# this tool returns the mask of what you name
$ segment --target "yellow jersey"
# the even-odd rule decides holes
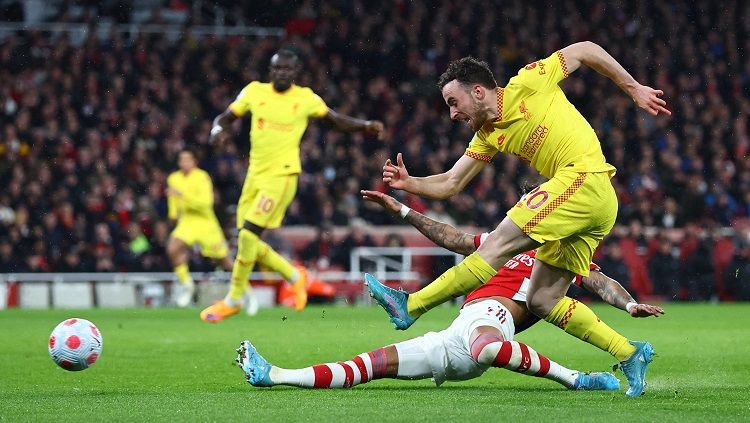
[[[208,173],[203,170],[198,168],[193,168],[187,175],[179,170],[170,174],[167,179],[167,185],[181,192],[182,196],[168,196],[168,217],[171,219],[176,219],[180,221],[194,219],[204,219],[217,220],[213,209],[214,197],[212,182]]]
[[[473,158],[489,162],[496,153],[501,152],[514,155],[529,163],[543,176],[550,179],[563,167],[579,172],[607,172],[612,176],[617,169],[606,161],[596,133],[579,111],[569,102],[558,83],[569,75],[563,53],[559,51],[549,57],[529,64],[519,71],[504,88],[496,88],[498,117],[477,131],[470,143],[465,154]]]
[[[228,107],[238,118],[249,112],[252,114],[250,137],[250,163],[248,176],[280,176],[301,173],[300,155],[300,142],[308,123],[308,118],[322,118],[327,114],[328,108],[325,102],[309,88],[293,85],[283,93],[276,92],[271,83],[263,83],[255,81],[247,85]]]

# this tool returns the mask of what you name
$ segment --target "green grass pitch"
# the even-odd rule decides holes
[[[370,349],[446,327],[457,313],[454,307],[440,307],[424,317],[406,333],[392,330],[382,310],[374,307],[311,307],[301,313],[279,308],[262,311],[256,318],[238,316],[216,326],[200,322],[197,310],[158,309],[65,311],[0,310],[0,420],[9,421],[341,421],[509,421],[516,418],[525,421],[747,421],[750,415],[750,338],[747,326],[750,321],[750,304],[709,305],[666,304],[667,315],[659,319],[634,319],[619,311],[599,304],[593,308],[602,318],[627,337],[652,341],[658,355],[649,369],[647,394],[639,398],[624,397],[625,378],[621,392],[572,392],[546,380],[516,374],[494,368],[478,379],[436,387],[429,381],[379,380],[347,390],[307,390],[289,387],[260,389],[249,386],[233,363],[239,341],[250,338],[266,358],[282,367],[301,367],[320,362],[343,360]],[[87,318],[99,326],[104,338],[103,356],[92,368],[82,372],[67,372],[54,365],[47,353],[47,338],[52,328],[63,319],[73,316]],[[547,324],[540,323],[517,338],[566,366],[583,370],[608,370],[615,359]]]

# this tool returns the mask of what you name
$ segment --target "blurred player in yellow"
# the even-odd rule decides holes
[[[437,199],[448,198],[459,192],[500,152],[514,155],[527,162],[549,180],[527,194],[514,206],[478,250],[423,289],[410,295],[390,289],[375,281],[369,284],[373,296],[384,306],[399,329],[407,328],[424,312],[450,298],[464,294],[488,281],[507,260],[520,252],[538,248],[530,279],[526,303],[531,312],[581,338],[597,337],[605,330],[594,313],[583,304],[572,301],[564,296],[575,274],[588,277],[591,259],[598,244],[614,225],[618,206],[616,193],[610,181],[616,169],[605,160],[597,134],[581,114],[567,99],[559,83],[582,65],[590,67],[613,81],[632,98],[635,104],[654,115],[669,114],[661,91],[640,84],[605,50],[592,42],[581,42],[566,47],[541,60],[528,64],[503,87],[499,87],[487,63],[468,56],[452,62],[437,82],[453,120],[466,122],[475,133],[464,155],[446,172],[425,177],[410,177],[399,153],[396,164],[387,161],[383,169],[383,179],[390,187]],[[612,349],[618,357],[645,357],[651,353],[651,345],[647,343],[636,345],[622,342]]]
[[[286,211],[296,193],[298,176],[301,171],[300,154],[300,143],[310,118],[322,119],[341,131],[365,131],[382,138],[384,125],[378,121],[359,119],[340,114],[329,108],[323,100],[310,89],[295,85],[294,81],[301,67],[301,61],[293,51],[280,50],[271,59],[269,76],[271,83],[252,82],[245,87],[223,113],[216,117],[211,132],[211,142],[221,142],[225,138],[231,123],[251,113],[250,150],[249,168],[237,209],[238,250],[233,269],[230,290],[226,297],[201,312],[201,320],[216,323],[239,312],[243,293],[248,289],[247,277],[256,263],[279,273],[295,287],[295,309],[302,310],[307,302],[307,272],[302,266],[295,267],[260,239],[263,230],[280,227]]]
[[[226,271],[232,270],[232,263],[228,256],[228,250],[226,240],[213,208],[214,196],[211,178],[205,171],[197,167],[197,161],[193,152],[186,149],[180,152],[178,158],[178,170],[169,175],[167,181],[168,218],[172,221],[176,221],[176,226],[171,234],[167,249],[175,273],[181,285],[175,298],[176,304],[180,307],[187,307],[191,302],[196,287],[189,273],[187,262],[191,246],[198,244],[203,256],[219,262]]]

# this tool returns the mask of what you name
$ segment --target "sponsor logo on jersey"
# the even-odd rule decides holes
[[[539,66],[539,75],[542,75],[546,74],[545,64],[541,61],[538,62]]]

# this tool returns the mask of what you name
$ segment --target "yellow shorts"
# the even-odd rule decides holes
[[[521,199],[506,215],[527,235],[543,245],[537,250],[536,258],[550,265],[569,270],[579,275],[588,276],[590,263],[595,250],[600,242],[610,231],[615,223],[618,207],[617,195],[611,183],[609,172],[593,173],[583,173],[562,169],[554,177],[525,195]]]
[[[296,194],[298,178],[297,174],[267,177],[248,176],[245,181],[240,199],[237,208],[237,228],[242,228],[246,220],[259,227],[269,229],[278,228],[281,224],[287,209]]]
[[[196,219],[178,221],[178,224],[172,232],[171,237],[181,240],[191,247],[197,243],[200,247],[200,251],[202,256],[214,259],[220,259],[228,256],[228,246],[222,229],[217,220],[207,219],[196,220]]]

